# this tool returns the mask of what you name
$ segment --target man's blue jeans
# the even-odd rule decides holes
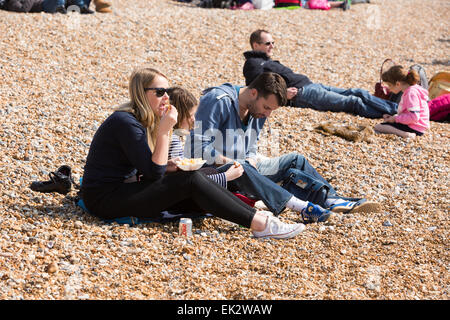
[[[283,211],[287,203],[293,195],[276,183],[284,181],[288,176],[288,171],[297,170],[302,171],[325,183],[329,188],[329,196],[336,195],[336,191],[332,187],[309,163],[304,157],[297,153],[290,153],[290,154],[275,158],[271,158],[258,162],[255,168],[247,162],[243,163],[244,173],[241,177],[228,183],[229,188],[238,190],[254,196],[262,200],[269,210],[278,215]],[[218,172],[225,172],[232,164],[230,163],[218,168]]]
[[[293,169],[301,171],[309,175],[322,182],[329,187],[329,195],[334,195],[337,193],[333,188],[310,164],[305,157],[295,152],[289,154],[274,158],[270,158],[263,160],[259,161],[256,166],[257,169],[260,174],[265,176],[275,183],[279,183],[283,181],[287,178],[286,174],[288,170]]]
[[[67,6],[75,5],[81,8],[81,7],[86,6],[88,9],[91,1],[92,0],[67,0]]]
[[[315,83],[304,86],[293,100],[294,107],[306,107],[321,111],[345,112],[369,118],[382,118],[383,114],[395,115],[397,111],[398,104],[394,102],[381,99],[370,94],[367,90],[359,89],[342,89]]]
[[[65,5],[65,0],[44,0],[42,4],[42,9],[43,7],[44,12],[49,13],[55,13],[57,7],[61,7]]]
[[[251,165],[247,162],[241,163],[244,169],[244,174],[240,177],[232,181],[228,181],[228,189],[231,191],[237,191],[245,193],[248,196],[253,196],[263,201],[267,208],[276,215],[280,214],[284,209],[287,202],[291,199],[292,194],[258,172],[256,168]],[[234,163],[228,163],[216,169],[220,172],[225,172]]]

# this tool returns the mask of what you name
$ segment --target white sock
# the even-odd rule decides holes
[[[305,201],[299,199],[294,196],[292,196],[286,204],[286,207],[292,210],[300,212],[302,210],[307,207],[308,203],[309,202]]]

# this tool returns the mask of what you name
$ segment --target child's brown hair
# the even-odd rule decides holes
[[[184,119],[190,118],[190,112],[198,103],[198,102],[194,95],[187,90],[181,87],[172,87],[170,94],[170,101],[173,106],[177,109],[178,113],[178,117],[176,125],[175,124],[174,129],[179,129],[180,126]],[[190,125],[193,126],[193,124]]]
[[[420,81],[420,77],[418,73],[414,70],[407,70],[401,66],[399,65],[395,65],[390,68],[385,72],[382,75],[382,81],[390,83],[395,85],[397,81],[408,83],[410,85],[414,85],[419,83]]]

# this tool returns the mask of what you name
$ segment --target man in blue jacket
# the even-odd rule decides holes
[[[313,83],[307,76],[294,72],[289,68],[279,62],[271,59],[275,43],[270,33],[261,29],[253,32],[250,37],[250,43],[252,50],[244,53],[245,61],[243,72],[247,85],[253,81],[258,75],[264,72],[274,72],[279,74],[283,77],[287,84],[288,90],[288,97],[291,106],[302,108],[310,108],[321,111],[345,112],[369,118],[382,118],[384,114],[394,115],[397,111],[398,104],[394,102],[381,99],[372,95],[368,91],[361,89],[342,89],[317,83]]]
[[[345,198],[338,196],[333,188],[309,163],[303,156],[297,153],[293,153],[275,158],[257,159],[257,142],[267,117],[280,106],[286,104],[286,83],[279,74],[267,72],[260,75],[247,87],[234,86],[228,83],[207,89],[203,92],[196,115],[196,127],[190,134],[190,138],[185,145],[185,153],[194,158],[203,158],[211,165],[217,165],[219,171],[226,171],[236,160],[243,164],[245,173],[242,177],[231,182],[238,189],[255,196],[263,201],[272,213],[278,214],[282,212],[285,207],[302,213],[304,222],[315,221],[325,221],[329,216],[330,212],[324,208],[329,208],[334,211],[341,212],[374,210],[374,204],[363,199]],[[281,187],[276,183],[282,183]]]

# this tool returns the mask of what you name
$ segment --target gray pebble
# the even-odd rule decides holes
[[[387,220],[383,222],[383,226],[390,227],[394,225],[388,220]]]

